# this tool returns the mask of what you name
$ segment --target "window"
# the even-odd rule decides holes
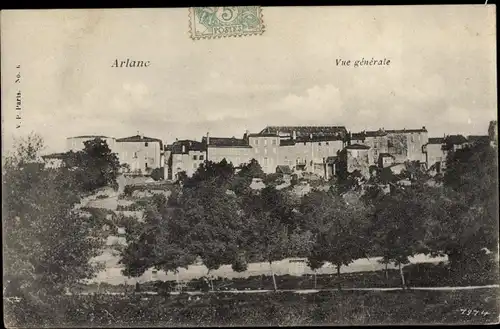
[[[305,147],[306,143],[306,142],[304,142],[303,144]]]
[[[196,169],[197,167],[197,163],[193,163],[193,169]]]
[[[268,148],[264,149],[264,154],[267,154],[267,149]]]
[[[255,153],[258,154],[259,153],[257,148],[255,148]]]
[[[197,155],[193,155],[193,160],[197,160],[198,156],[197,158]]]
[[[133,158],[137,158],[137,152],[134,152]]]
[[[276,145],[277,143],[276,139],[273,139],[272,141],[272,145]]]
[[[255,140],[255,145],[258,145],[258,139]]]
[[[268,158],[266,157],[262,160],[264,160],[263,163],[263,164],[267,166],[268,164]]]
[[[277,154],[276,153],[276,148],[273,148],[273,153]]]
[[[145,142],[144,146],[147,147],[148,147],[148,142]]]
[[[264,145],[267,146],[267,141],[268,143],[267,139],[264,139]]]
[[[148,165],[149,164],[145,163],[145,169],[148,169]]]
[[[329,142],[326,142],[326,145],[329,145]]]
[[[202,155],[200,155],[199,158],[199,160],[204,160],[204,156]]]

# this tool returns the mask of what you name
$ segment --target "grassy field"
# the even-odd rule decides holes
[[[232,325],[352,325],[415,324],[481,324],[498,322],[498,288],[484,290],[454,291],[410,291],[376,292],[351,291],[347,292],[322,292],[305,295],[291,293],[235,294],[208,294],[194,297],[183,295],[141,297],[135,294],[124,297],[98,295],[92,296],[59,296],[46,299],[43,303],[24,300],[18,303],[5,303],[5,324],[10,327],[75,326],[209,326]]]

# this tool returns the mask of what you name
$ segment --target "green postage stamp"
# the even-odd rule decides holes
[[[190,8],[190,26],[191,38],[197,40],[202,39],[219,38],[223,37],[257,35],[264,33],[264,26],[262,16],[262,9],[258,6],[242,6],[240,7],[198,7]]]

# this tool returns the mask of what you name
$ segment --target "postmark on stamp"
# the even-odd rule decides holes
[[[262,10],[260,6],[243,6],[239,7],[198,7],[190,8],[190,26],[191,38],[195,40],[204,39],[228,37],[234,37],[254,35],[261,35],[264,31],[264,27],[262,16]]]

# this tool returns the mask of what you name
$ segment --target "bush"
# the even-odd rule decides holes
[[[17,303],[6,302],[4,306],[5,322],[8,327],[51,327],[57,324],[58,327],[89,326],[112,326],[116,327],[145,326],[207,326],[217,325],[240,326],[272,324],[279,325],[289,324],[294,325],[323,324],[327,323],[331,325],[418,324],[440,323],[453,324],[492,323],[498,320],[498,298],[494,289],[461,291],[415,291],[369,292],[358,291],[342,292],[321,292],[313,294],[297,294],[288,292],[253,294],[205,294],[197,297],[185,294],[166,296],[153,296],[145,297],[132,293],[124,295],[58,296],[44,296],[37,300],[25,298]],[[464,316],[459,309],[466,307],[487,310],[490,314],[479,316]]]
[[[156,168],[151,171],[151,178],[155,180],[156,181],[164,180],[164,172],[163,168]]]

